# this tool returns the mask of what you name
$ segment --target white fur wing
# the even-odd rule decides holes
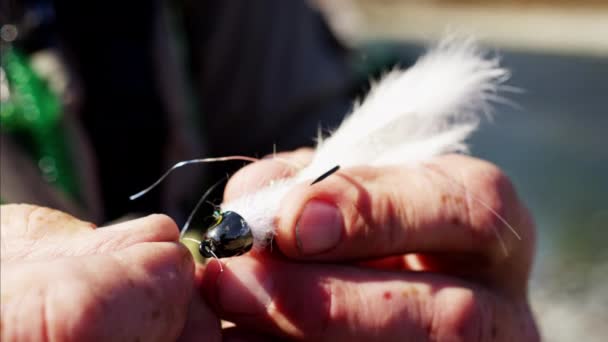
[[[239,213],[245,220],[251,228],[254,241],[254,248],[261,249],[265,247],[269,240],[275,234],[276,216],[282,199],[295,183],[295,179],[284,179],[273,182],[274,183],[256,192],[245,195],[233,201],[222,204],[221,207],[222,211],[231,211]]]
[[[415,163],[447,152],[466,152],[465,140],[477,127],[480,113],[489,112],[489,101],[495,98],[499,85],[508,77],[508,72],[500,67],[497,58],[486,58],[472,41],[446,40],[419,59],[415,65],[406,70],[392,70],[374,85],[363,102],[355,106],[354,110],[331,136],[319,144],[311,164],[297,175],[298,180],[313,179],[334,166],[348,167],[359,165],[381,165]]]
[[[447,152],[466,152],[465,140],[477,127],[480,114],[490,112],[489,102],[497,97],[496,93],[501,84],[508,76],[508,72],[500,67],[497,58],[487,58],[472,41],[445,40],[420,59],[409,69],[391,71],[375,84],[364,101],[356,105],[353,111],[330,137],[319,142],[311,164],[299,172],[294,179],[283,180],[257,192],[222,205],[222,210],[236,211],[247,221],[253,231],[255,248],[262,248],[275,232],[275,219],[282,199],[294,184],[316,178],[338,164],[343,168],[360,165],[378,166],[396,164],[413,164]]]

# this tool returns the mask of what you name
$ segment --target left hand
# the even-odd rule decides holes
[[[282,253],[252,253],[224,261],[224,272],[220,272],[217,260],[207,266],[203,281],[203,292],[223,318],[235,323],[237,327],[225,332],[226,337],[276,336],[313,341],[426,340],[535,341],[539,338],[527,299],[527,284],[535,243],[534,227],[530,215],[516,195],[511,184],[498,168],[486,162],[465,156],[442,156],[420,167],[360,167],[342,170],[313,186],[303,183],[292,190],[281,204],[274,243]],[[264,160],[244,168],[232,178],[225,191],[225,199],[229,200],[268,183],[270,179],[287,176],[291,171],[285,164],[272,160]],[[302,162],[308,158],[309,152],[299,151],[281,157]],[[518,240],[498,215],[515,227],[522,239]]]
[[[5,341],[88,341],[92,340],[133,341],[169,341],[177,338],[216,341],[220,339],[219,321],[198,295],[193,295],[194,263],[188,250],[178,242],[178,231],[174,222],[164,215],[154,215],[98,229],[93,224],[79,220],[67,214],[47,208],[30,205],[1,205],[1,229],[1,319],[0,340]]]

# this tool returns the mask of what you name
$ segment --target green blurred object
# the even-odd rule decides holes
[[[61,102],[57,95],[52,92],[45,81],[37,75],[31,67],[28,58],[13,47],[3,47],[1,64],[10,90],[10,94],[7,99],[2,101],[0,111],[0,130],[12,136],[25,148],[32,158],[36,161],[44,179],[61,190],[73,200],[80,201],[79,184],[71,154],[70,147],[62,121],[62,109]]]

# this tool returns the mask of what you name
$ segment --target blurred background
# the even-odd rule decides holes
[[[5,1],[0,6],[1,67],[0,74],[1,202],[31,202],[58,208],[100,224],[148,212],[167,212],[181,224],[204,189],[244,164],[206,165],[183,170],[141,200],[130,202],[127,197],[150,184],[172,164],[183,159],[234,154],[257,156],[310,144],[319,126],[326,130],[336,126],[355,100],[367,91],[367,81],[396,65],[409,67],[427,46],[447,32],[475,35],[513,72],[508,84],[522,91],[504,94],[514,105],[497,104],[493,120],[485,123],[470,142],[473,154],[498,164],[513,180],[519,192],[533,212],[539,229],[539,248],[531,284],[531,298],[545,341],[605,341],[608,334],[608,103],[608,3],[604,0],[502,0],[493,2],[470,0],[426,0],[194,1],[106,1],[98,4],[70,1]],[[211,200],[219,204],[221,193]],[[196,216],[206,217],[208,208]]]

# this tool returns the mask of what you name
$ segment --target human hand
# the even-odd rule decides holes
[[[182,339],[220,340],[219,321],[204,303],[198,294],[193,295],[194,263],[189,251],[178,243],[178,231],[173,221],[162,215],[153,215],[100,229],[59,211],[30,205],[2,205],[1,210],[1,341],[40,341],[50,340],[73,341],[104,340],[120,341],[124,340],[161,341],[175,340],[181,335]]]
[[[535,237],[533,222],[507,178],[493,165],[470,157],[451,155],[437,158],[417,167],[360,167],[342,170],[313,186],[302,184],[291,191],[285,198],[279,212],[274,243],[282,253],[262,253],[227,259],[222,273],[216,260],[207,266],[202,289],[221,317],[237,324],[226,337],[277,336],[303,340],[326,341],[380,340],[385,341],[461,340],[534,341],[539,339],[527,298],[527,284],[534,251]],[[224,194],[227,200],[266,184],[270,179],[289,175],[290,169],[276,160],[264,160],[244,168],[231,179]],[[302,162],[309,158],[309,152],[299,151],[281,157]],[[515,227],[521,238],[512,233],[499,217]]]

